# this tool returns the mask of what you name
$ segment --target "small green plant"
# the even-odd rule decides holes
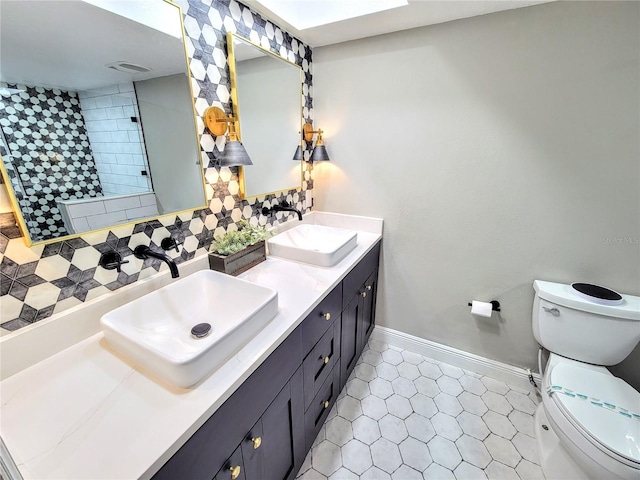
[[[245,220],[238,221],[238,231],[229,231],[215,238],[210,247],[210,251],[222,255],[230,255],[258,242],[265,240],[271,236],[271,232],[267,231],[266,227],[254,226],[250,224]]]

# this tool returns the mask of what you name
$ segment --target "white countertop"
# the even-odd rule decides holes
[[[277,289],[279,296],[279,314],[236,355],[194,387],[187,389],[176,388],[149,374],[112,350],[101,333],[97,333],[7,378],[0,383],[0,434],[24,479],[111,479],[150,478],[266,358],[374,245],[381,238],[382,220],[314,212],[312,216],[305,216],[305,222],[358,229],[358,246],[344,260],[332,267],[316,267],[269,256],[266,261],[242,274],[240,278]],[[208,267],[206,255],[194,260],[196,270]],[[286,227],[295,226],[296,222],[287,222]]]

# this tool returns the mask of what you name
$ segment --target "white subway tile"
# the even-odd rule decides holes
[[[111,96],[97,96],[95,97],[96,107],[101,108],[105,108],[113,106],[113,101]]]
[[[122,107],[125,117],[129,117],[138,116],[136,110],[135,110],[133,105],[126,105]]]
[[[134,164],[134,159],[132,154],[126,153],[121,153],[116,156],[117,158],[117,163],[120,165],[130,165]]]
[[[118,154],[119,153],[123,153],[123,144],[119,143],[111,143],[106,145],[105,152],[108,153]]]
[[[117,163],[117,154],[109,153],[101,153],[101,162],[106,164]]]
[[[106,210],[103,202],[100,198],[100,200],[91,200],[81,203],[67,205],[67,209],[70,217],[73,218],[104,213],[106,212]]]
[[[140,134],[138,130],[137,129],[133,131],[124,132],[128,135],[128,138],[129,142],[140,143]]]
[[[111,142],[114,140],[112,136],[111,132],[99,131],[88,131],[89,139],[91,143],[104,142],[104,143]]]
[[[128,143],[130,142],[128,134],[128,132],[118,131],[116,131],[111,133],[112,139],[113,142],[124,143]]]
[[[73,228],[74,232],[72,233],[80,233],[88,231],[92,229],[89,224],[86,217],[79,217],[72,220],[73,224],[72,228]]]
[[[126,215],[129,220],[131,220],[153,216],[157,216],[158,214],[157,206],[153,205],[151,206],[141,207],[139,208],[126,210]]]
[[[140,201],[142,206],[148,206],[157,205],[155,193],[149,193],[140,195]]]
[[[117,120],[96,120],[94,121],[86,121],[85,124],[87,130],[96,132],[103,131],[111,131],[118,130]]]
[[[130,118],[122,119],[115,120],[117,123],[117,128],[113,128],[115,129],[125,131],[137,130],[137,123],[132,122]]]
[[[85,119],[85,122],[90,121],[100,120],[104,120],[108,119],[107,114],[107,109],[103,108],[96,108],[88,110],[83,110],[82,112]]]
[[[138,208],[142,206],[139,196],[132,196],[128,197],[107,199],[104,200],[106,211],[108,212],[112,212],[129,209]]]
[[[88,223],[92,229],[103,228],[127,221],[126,215],[124,211],[118,211],[99,215],[89,216],[87,218]]]

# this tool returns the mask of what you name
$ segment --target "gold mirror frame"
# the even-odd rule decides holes
[[[12,185],[11,179],[0,154],[0,173],[8,194],[9,199],[17,224],[21,231],[24,242],[27,247],[51,244],[93,233],[129,226],[169,215],[177,216],[197,210],[207,208],[208,204],[206,193],[206,184],[198,131],[197,126],[197,113],[195,108],[188,54],[186,47],[187,40],[182,9],[179,5],[170,0],[162,0],[167,4],[176,8],[180,24],[180,28],[182,35],[182,47],[184,55],[185,69],[190,97],[191,109],[193,120],[193,131],[199,169],[202,188],[202,197],[205,203],[182,210],[138,219],[106,227],[38,241],[33,241]]]
[[[227,41],[228,61],[230,73],[231,95],[233,114],[238,123],[237,135],[242,143],[242,131],[243,127],[238,96],[238,84],[236,58],[236,54],[234,44],[235,39],[240,40],[270,57],[278,60],[295,67],[299,72],[298,109],[299,126],[297,132],[298,138],[297,143],[290,145],[291,154],[282,160],[283,165],[292,165],[293,153],[300,142],[300,133],[303,122],[302,108],[303,104],[303,72],[301,66],[294,63],[269,50],[264,48],[248,39],[234,33],[228,31],[227,36]],[[251,167],[238,166],[238,171],[240,191],[240,195],[243,200],[250,200],[268,195],[276,195],[288,192],[294,190],[301,190],[303,185],[304,177],[304,162],[299,162],[300,172],[299,183],[294,186],[288,187],[273,191],[261,192],[247,197],[245,179],[245,175],[250,174],[250,169],[248,173],[244,170]],[[249,151],[254,164],[260,161],[260,157]]]

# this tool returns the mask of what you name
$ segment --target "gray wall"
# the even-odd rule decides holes
[[[321,48],[314,49],[314,105],[316,125],[326,130],[326,142],[332,161],[315,167],[316,209],[384,217],[385,223],[382,277],[378,311],[379,324],[513,365],[534,367],[537,347],[530,328],[534,278],[560,282],[593,281],[626,293],[640,295],[640,236],[639,4],[635,2],[556,2]],[[499,299],[503,307],[501,315],[479,320],[471,316],[467,301]],[[640,388],[640,372],[628,361],[623,376]]]

